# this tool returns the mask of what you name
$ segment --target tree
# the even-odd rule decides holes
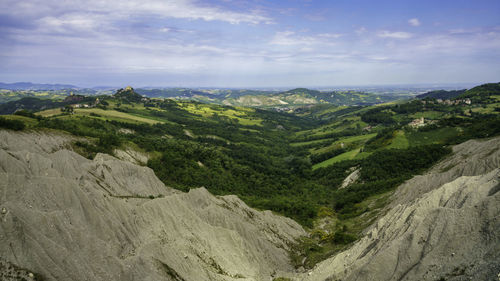
[[[61,108],[61,112],[66,113],[73,113],[74,111],[74,110],[73,106],[69,105],[65,105],[65,106]]]

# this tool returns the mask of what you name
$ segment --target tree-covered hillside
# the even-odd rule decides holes
[[[499,100],[497,99],[491,99],[492,96],[499,96],[500,94],[500,83],[487,83],[489,84],[484,84],[473,88],[467,91],[458,97],[459,98],[469,98],[475,101],[482,102],[486,102],[489,98],[491,103]]]
[[[223,104],[236,106],[267,107],[295,107],[305,105],[319,104],[348,105],[371,105],[391,101],[398,99],[405,98],[400,96],[384,95],[380,95],[362,92],[352,91],[330,91],[324,92],[302,88],[295,89],[279,93],[271,94],[247,95],[243,95],[236,98],[228,98],[223,100]]]
[[[448,91],[444,90],[436,90],[434,91],[426,92],[426,93],[418,95],[415,97],[422,99],[428,98],[437,99],[451,99],[456,97],[464,93],[467,90],[452,90]]]
[[[310,267],[317,261],[356,239],[362,229],[368,225],[386,203],[392,191],[399,184],[430,167],[450,152],[449,145],[473,138],[489,137],[500,134],[499,97],[495,87],[486,86],[470,90],[469,95],[480,92],[470,105],[459,99],[454,103],[445,103],[432,98],[372,106],[338,106],[323,104],[295,108],[293,114],[246,107],[238,107],[177,100],[144,98],[129,87],[112,96],[87,97],[88,101],[79,101],[84,107],[72,102],[68,104],[51,104],[54,108],[37,112],[19,111],[14,115],[6,115],[0,121],[0,126],[9,129],[53,129],[66,131],[86,139],[74,143],[74,150],[91,159],[97,152],[114,153],[115,149],[136,150],[149,156],[147,164],[166,185],[182,190],[203,186],[216,195],[236,194],[253,207],[271,210],[293,218],[312,230],[311,240],[304,241],[299,252],[310,257],[307,262]],[[320,95],[296,88],[289,95]],[[354,180],[347,184],[343,181],[350,175]],[[48,100],[31,101],[42,104]]]

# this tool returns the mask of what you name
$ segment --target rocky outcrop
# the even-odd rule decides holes
[[[365,236],[348,250],[320,263],[308,274],[298,277],[299,280],[480,280],[497,280],[500,269],[500,137],[485,141],[469,141],[454,147],[454,154],[437,165],[424,175],[415,177],[399,187],[393,196],[393,201],[387,209],[387,213],[373,226],[367,231]]]
[[[354,171],[351,172],[343,181],[340,187],[340,189],[341,189],[345,188],[354,183],[358,180],[361,174],[360,168],[356,167],[354,167]]]
[[[149,168],[122,161],[107,155],[99,154],[91,161],[67,149],[71,137],[53,133],[15,133],[1,130],[0,135],[0,248],[0,260],[11,268],[18,268],[48,280],[268,280],[274,271],[291,271],[287,250],[291,242],[305,233],[299,225],[290,219],[275,215],[267,211],[261,212],[251,209],[235,196],[214,197],[204,188],[194,189],[187,193],[178,192],[163,185]],[[6,272],[0,272],[0,279],[6,276]]]
[[[125,149],[115,149],[113,152],[114,156],[119,159],[122,160],[135,164],[140,165],[144,165],[148,162],[149,158],[147,154],[142,152],[137,151],[131,148],[127,148]]]

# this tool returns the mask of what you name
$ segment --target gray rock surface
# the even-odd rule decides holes
[[[361,174],[361,172],[360,168],[354,168],[356,169],[352,172],[344,179],[342,184],[339,189],[341,189],[345,188],[354,183],[358,180]]]
[[[250,208],[235,196],[214,197],[204,188],[192,190],[188,193],[182,193],[167,187],[156,177],[151,169],[120,160],[107,155],[98,154],[92,162],[67,149],[70,136],[54,133],[16,133],[0,129],[0,260],[11,268],[23,268],[49,280],[269,280],[274,271],[292,271],[287,252],[291,242],[306,232],[294,221],[268,212],[259,212]],[[0,272],[0,279],[7,278],[7,270]]]
[[[298,280],[470,280],[497,280],[500,272],[500,151],[500,137],[485,141],[469,141],[454,147],[454,154],[435,166],[424,175],[415,177],[398,187],[393,196],[393,202],[388,206],[386,214],[366,232],[365,236],[357,242],[348,250],[338,254],[320,263],[310,273],[297,277]]]
[[[114,156],[119,159],[122,160],[136,164],[144,166],[148,162],[149,158],[147,154],[136,151],[130,148],[128,148],[124,150],[120,149],[115,149],[113,152]]]

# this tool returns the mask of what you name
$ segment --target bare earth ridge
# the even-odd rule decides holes
[[[310,273],[299,277],[299,280],[478,280],[499,281],[500,266],[500,137],[484,141],[471,140],[454,147],[452,156],[445,159],[423,175],[414,177],[399,187],[393,196],[393,201],[387,208],[387,213],[367,231],[365,236],[347,250],[318,264]]]
[[[0,208],[5,210],[0,216],[0,258],[3,262],[27,269],[42,276],[47,280],[267,280],[275,270],[292,271],[287,252],[290,243],[305,232],[297,223],[290,219],[275,215],[268,211],[258,212],[248,207],[235,196],[214,197],[203,188],[192,190],[188,193],[176,192],[158,180],[151,169],[122,161],[107,155],[99,155],[92,161],[64,148],[71,138],[65,135],[38,133],[14,133],[2,130],[0,134]]]

